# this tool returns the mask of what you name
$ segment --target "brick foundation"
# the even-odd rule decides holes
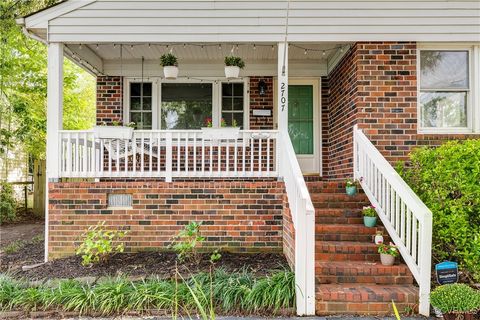
[[[49,184],[49,254],[52,259],[73,254],[75,245],[81,238],[82,233],[89,227],[101,221],[105,221],[108,228],[129,230],[125,239],[126,251],[157,250],[165,249],[174,235],[190,221],[202,221],[201,233],[207,238],[203,246],[236,252],[282,252],[282,217],[284,190],[283,182],[271,181],[226,181],[208,182],[198,181],[166,183],[159,181],[135,182],[116,181],[102,182],[61,182]],[[107,198],[109,193],[123,193],[132,194],[134,207],[130,210],[112,210],[107,207]]]

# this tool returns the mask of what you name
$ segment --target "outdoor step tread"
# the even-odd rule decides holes
[[[384,232],[384,227],[380,226],[372,227],[367,227],[361,224],[316,224],[315,228],[316,234],[347,234],[366,235],[370,235],[374,236],[378,230]]]
[[[411,285],[387,285],[346,283],[348,284],[320,284],[316,286],[316,296],[317,300],[324,301],[354,302],[358,303],[363,302],[390,302],[393,300],[400,303],[410,303],[414,304],[418,302],[418,287]]]
[[[350,196],[345,194],[346,193],[330,193],[316,192],[310,194],[311,198],[313,202],[318,201],[335,201],[352,202],[361,203],[368,202],[368,197],[364,194],[358,194],[354,196]]]
[[[337,253],[364,253],[377,252],[377,245],[372,242],[350,241],[324,241],[320,240],[316,242],[316,250],[321,250],[322,252]]]
[[[410,272],[407,265],[402,263],[391,266],[385,266],[378,262],[356,261],[316,261],[315,266],[316,270],[324,272],[325,274],[329,274],[334,275],[340,272],[344,275],[402,275],[409,276]]]

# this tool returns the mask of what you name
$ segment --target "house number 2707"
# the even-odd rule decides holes
[[[283,112],[285,108],[286,104],[286,98],[285,94],[286,90],[286,86],[285,82],[282,82],[281,85],[281,98],[280,96],[281,111]]]

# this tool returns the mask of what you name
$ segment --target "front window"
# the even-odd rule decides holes
[[[222,83],[222,109],[221,116],[225,121],[227,126],[232,126],[239,127],[243,129],[244,109],[244,83]]]
[[[211,83],[163,83],[161,91],[161,129],[199,129],[204,126],[207,119],[212,117],[212,110],[213,92]]]
[[[420,53],[420,91],[419,95],[420,115],[420,127],[424,129],[429,129],[468,128],[469,124],[468,118],[470,86],[469,75],[469,51],[465,50],[422,50]]]
[[[137,129],[144,129],[148,130],[153,128],[152,123],[153,118],[152,105],[152,83],[131,82],[130,85],[130,96],[129,100],[130,106],[130,121],[135,123]]]

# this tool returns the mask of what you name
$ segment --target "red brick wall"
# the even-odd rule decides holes
[[[293,223],[291,212],[288,206],[288,199],[286,193],[283,198],[284,200],[283,223],[283,252],[291,268],[294,269],[295,259],[295,229]]]
[[[113,121],[117,121],[121,122],[123,118],[123,91],[122,78],[115,76],[97,76],[96,95],[96,101],[97,110],[96,112],[97,124],[101,124],[103,122],[110,123]]]
[[[254,130],[261,129],[273,129],[273,102],[274,104],[273,95],[273,77],[251,77],[250,80],[250,129]],[[272,116],[254,116],[252,111],[257,109],[270,110]],[[267,86],[266,94],[263,96],[259,96],[258,83],[263,80]]]
[[[356,103],[357,93],[357,53],[354,46],[330,74],[328,79],[324,79],[322,98],[325,104],[322,111],[328,118],[324,120],[323,135],[323,139],[326,145],[326,156],[324,153],[324,175],[333,178],[346,176],[350,175],[353,160],[351,155],[353,149],[352,128],[356,121],[357,113]]]
[[[393,164],[399,161],[407,160],[412,148],[425,145],[436,146],[447,140],[471,138],[478,138],[480,135],[459,135],[417,134],[417,71],[416,42],[363,42],[354,44],[342,60],[323,82],[322,91],[323,113],[329,114],[322,119],[324,125],[323,130],[326,155],[324,153],[324,175],[329,178],[344,178],[352,175],[352,126],[357,123],[386,158]]]
[[[282,251],[282,217],[284,194],[283,182],[271,181],[196,181],[167,183],[159,181],[127,182],[121,181],[103,182],[61,182],[49,184],[49,255],[53,258],[74,254],[74,243],[78,243],[82,234],[88,227],[105,220],[108,228],[130,230],[125,239],[127,252],[148,249],[164,249],[169,243],[171,238],[190,221],[204,221],[200,231],[206,238],[205,246],[240,252]],[[107,198],[109,193],[122,193],[133,194],[133,210],[111,210],[107,208]]]

